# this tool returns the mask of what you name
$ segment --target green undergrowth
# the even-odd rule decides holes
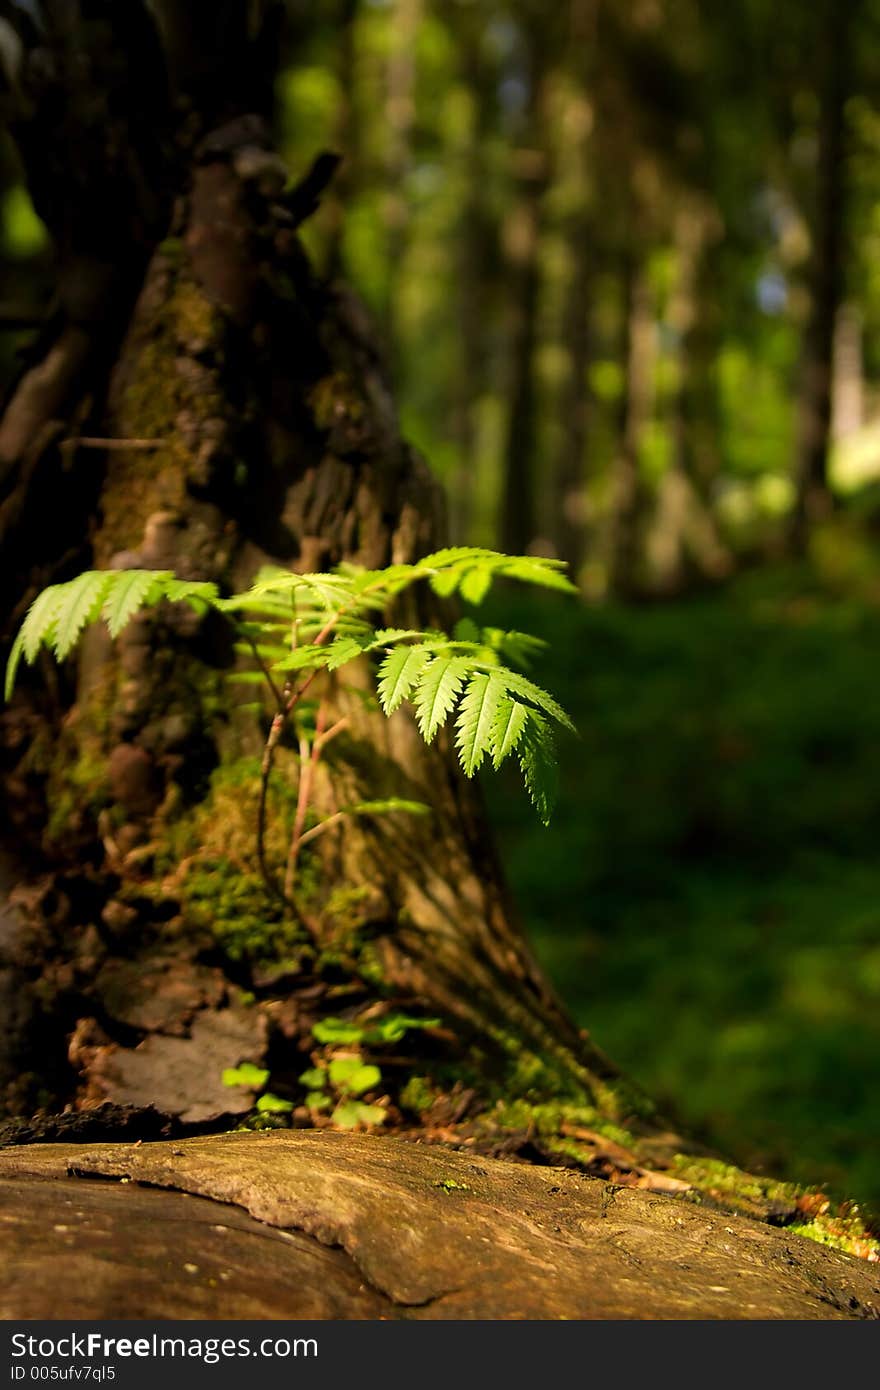
[[[880,1207],[880,1110],[876,1103],[876,1068],[880,1045],[880,864],[876,851],[880,808],[880,705],[873,697],[880,637],[880,609],[864,595],[841,591],[802,569],[745,577],[723,593],[639,608],[541,604],[539,596],[507,594],[495,620],[542,631],[550,641],[552,669],[547,679],[573,714],[581,736],[566,752],[558,814],[550,836],[534,829],[503,783],[486,783],[506,862],[536,952],[580,1023],[682,1128],[750,1170],[766,1171]]]

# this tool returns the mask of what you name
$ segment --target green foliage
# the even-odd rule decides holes
[[[871,698],[880,632],[877,604],[829,594],[807,572],[786,569],[752,574],[720,594],[649,607],[544,605],[526,593],[509,593],[490,609],[489,621],[527,628],[540,618],[550,642],[544,676],[584,732],[565,757],[553,837],[547,838],[514,795],[509,762],[487,787],[504,861],[541,963],[563,994],[578,1022],[688,1130],[741,1163],[880,1205],[880,1123],[875,1082],[880,1033],[880,912],[877,899],[876,829],[880,815],[880,709]]]
[[[268,1080],[270,1075],[269,1071],[249,1062],[244,1062],[237,1067],[224,1069],[222,1076],[223,1085],[231,1087],[242,1086],[257,1090],[261,1090]]]
[[[102,617],[114,638],[143,608],[184,601],[202,612],[209,606],[224,614],[236,630],[238,652],[256,661],[259,669],[234,673],[236,682],[265,683],[278,699],[275,678],[286,681],[286,715],[319,669],[338,670],[370,654],[378,657],[377,688],[380,707],[388,717],[411,700],[422,736],[429,744],[450,719],[455,718],[455,745],[464,774],[472,778],[488,757],[496,770],[516,752],[528,793],[543,823],[549,822],[554,799],[555,727],[574,729],[562,707],[543,688],[505,662],[524,665],[544,661],[544,643],[523,633],[480,628],[469,618],[458,624],[452,637],[441,631],[377,627],[375,621],[401,592],[418,582],[425,582],[446,599],[458,592],[470,603],[481,602],[498,576],[572,593],[561,562],[535,557],[511,557],[486,549],[456,547],[439,551],[414,565],[397,564],[374,572],[346,566],[328,574],[300,574],[276,568],[264,570],[247,592],[223,598],[214,584],[178,580],[170,571],[90,571],[43,591],[32,605],[14,642],[6,673],[6,698],[11,694],[21,659],[32,665],[40,649],[49,648],[59,662],[71,653],[88,625]],[[346,815],[425,810],[412,801],[363,802],[346,810]]]

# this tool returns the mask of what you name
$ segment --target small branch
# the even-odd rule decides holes
[[[318,738],[316,738],[316,747],[319,752],[334,738],[341,732],[348,727],[350,722],[349,718],[346,716],[340,719]]]
[[[335,813],[317,825],[304,832],[301,836],[299,842],[299,848],[312,841],[332,826],[341,822],[349,817],[350,813],[346,811],[340,811]]]

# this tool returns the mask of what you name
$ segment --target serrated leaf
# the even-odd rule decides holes
[[[566,566],[564,562],[546,558],[545,557],[505,557],[505,562],[500,571],[507,577],[567,593],[579,593],[577,586],[567,578],[565,572]]]
[[[457,700],[472,664],[467,658],[458,656],[448,657],[436,655],[422,672],[413,699],[420,731],[426,743],[430,744],[438,731],[446,721]]]
[[[488,674],[478,673],[472,677],[462,699],[456,724],[456,743],[462,768],[468,777],[472,777],[479,768],[491,745],[491,728],[499,703],[505,693],[504,675],[498,670]]]
[[[21,631],[24,655],[29,664],[33,664],[40,646],[51,641],[58,610],[63,600],[65,585],[53,585],[38,595],[31,605],[25,618]]]
[[[405,640],[414,639],[425,639],[430,637],[431,633],[410,629],[386,628],[376,630],[368,649],[375,650],[384,646],[390,646]]]
[[[549,824],[558,791],[558,770],[552,733],[547,720],[535,712],[530,710],[526,727],[517,751],[526,789],[540,819],[545,826]]]
[[[363,647],[361,643],[350,637],[343,637],[335,640],[327,649],[327,668],[331,671],[336,670],[363,654]]]
[[[164,586],[164,597],[171,602],[189,602],[191,606],[201,610],[203,606],[213,607],[219,603],[219,592],[217,586],[211,581],[195,581],[180,579],[172,577]]]
[[[459,587],[462,598],[467,602],[475,606],[482,603],[491,587],[493,575],[490,566],[476,566],[465,573]]]
[[[529,634],[513,630],[507,631],[495,628],[488,628],[483,631],[484,640],[507,661],[527,670],[548,650],[548,642]]]
[[[455,547],[446,547],[430,554],[420,561],[420,567],[427,569],[440,569],[455,565],[463,561],[492,560],[502,560],[507,558],[499,552],[484,548],[477,547],[457,546]]]
[[[60,662],[69,654],[77,643],[84,628],[98,617],[107,591],[114,578],[113,571],[86,571],[62,587],[63,592],[54,623],[52,642],[56,657]]]
[[[395,648],[384,660],[379,669],[378,693],[381,705],[386,715],[391,715],[410,694],[430,657],[430,650],[421,644],[416,646]]]
[[[455,592],[461,579],[466,571],[466,566],[458,565],[445,570],[441,570],[431,576],[430,585],[433,591],[440,597],[444,598],[451,597]]]
[[[528,714],[527,707],[506,695],[499,703],[492,724],[490,736],[493,765],[497,770],[509,754],[514,751],[519,743],[527,724]]]
[[[281,671],[310,669],[328,665],[329,648],[325,646],[317,646],[313,644],[308,644],[294,650],[273,664],[273,669]]]
[[[454,640],[461,642],[480,643],[482,639],[481,630],[471,617],[464,617],[457,622],[453,629]]]
[[[11,697],[18,669],[24,649],[23,631],[20,629],[15,639],[8,659],[5,676],[4,699],[8,702]]]
[[[171,571],[154,571],[139,569],[132,569],[115,574],[103,604],[102,616],[108,627],[111,637],[115,639],[142,606],[146,603],[158,586],[173,578]]]
[[[566,712],[550,694],[522,674],[505,668],[504,677],[507,690],[521,697],[544,713],[549,715],[570,732],[576,733],[575,727]]]

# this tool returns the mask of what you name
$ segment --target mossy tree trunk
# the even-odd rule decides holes
[[[300,863],[292,914],[267,893],[256,862],[257,767],[266,730],[226,678],[236,658],[226,631],[172,609],[132,623],[115,648],[99,628],[89,634],[76,670],[40,671],[4,714],[8,909],[4,923],[5,982],[14,1010],[4,1023],[7,1108],[143,1102],[193,1119],[251,1105],[254,1095],[219,1086],[223,1066],[264,1061],[294,1100],[319,1017],[400,1008],[441,1021],[380,1060],[391,1117],[406,1118],[400,1098],[411,1076],[409,1122],[451,1090],[455,1117],[517,1094],[612,1105],[611,1069],[566,1018],[530,956],[512,914],[475,790],[461,779],[445,745],[426,750],[406,714],[385,722],[351,687],[325,690],[325,707],[347,722],[317,772],[314,803],[330,812],[358,797],[407,796],[430,804],[431,816],[351,821]],[[37,205],[60,244],[58,310],[7,403],[0,439],[18,531],[5,553],[8,635],[39,588],[88,566],[164,568],[239,590],[268,561],[306,570],[411,560],[443,541],[442,501],[426,467],[401,438],[369,325],[351,293],[315,278],[296,236],[330,160],[294,187],[269,145],[269,13],[251,30],[237,5],[169,7],[160,39],[137,5],[139,28],[122,29],[106,4],[69,27],[69,7],[60,7],[44,37],[33,33],[22,73],[20,143]],[[265,851],[281,877],[301,769],[295,744],[279,750]],[[133,73],[155,101],[150,122],[125,104]],[[75,146],[87,150],[91,182],[75,189],[65,158]],[[66,107],[38,88],[48,44]],[[104,93],[73,87],[82,48]],[[67,246],[73,193],[89,210]]]

